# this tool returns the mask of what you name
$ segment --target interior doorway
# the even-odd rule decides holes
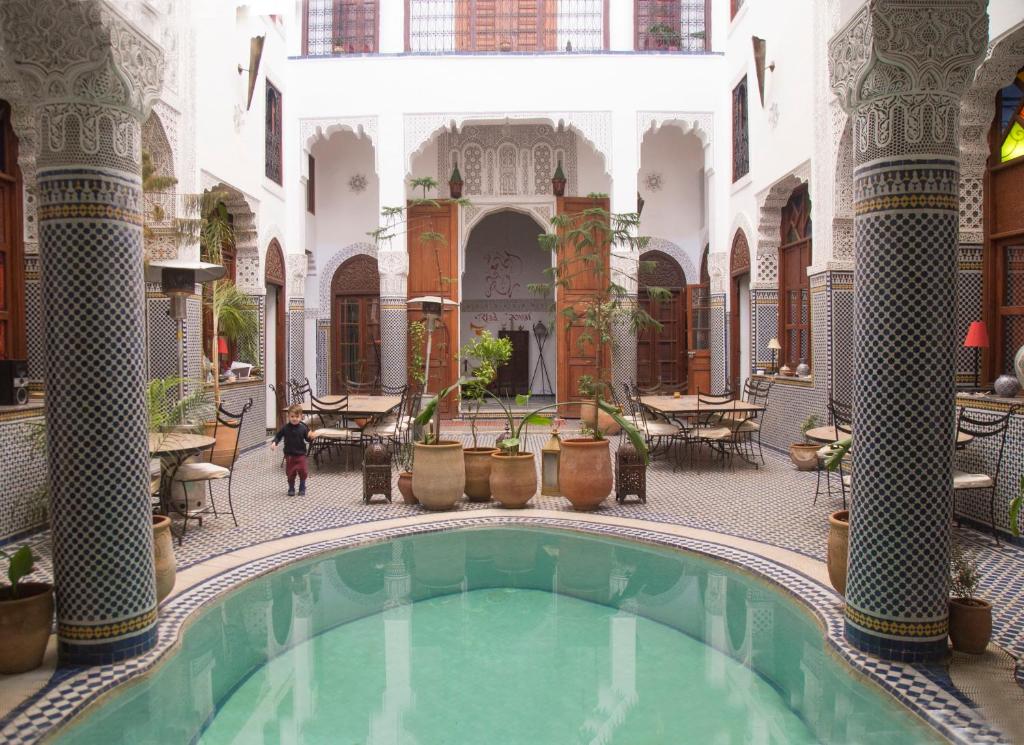
[[[685,390],[688,374],[687,312],[686,291],[687,282],[683,269],[675,259],[662,251],[652,250],[642,254],[640,260],[651,264],[641,264],[638,295],[640,307],[661,324],[661,329],[646,329],[638,336],[637,351],[637,384],[642,388],[662,388],[676,390]],[[649,298],[647,287],[659,287],[667,290],[672,294],[670,300],[656,301]]]
[[[749,377],[752,371],[752,363],[750,357],[750,265],[749,248],[745,234],[742,230],[738,230],[734,238],[730,256],[730,273],[731,279],[730,296],[729,357],[730,388],[734,392],[739,393],[744,380]]]
[[[276,238],[269,244],[265,264],[265,277],[266,297],[264,327],[265,331],[265,358],[264,367],[265,381],[273,383],[276,391],[284,391],[287,377],[286,364],[286,325],[285,276],[283,252]],[[284,419],[276,396],[266,396],[266,425],[268,429],[275,428]]]
[[[330,352],[330,391],[335,395],[353,389],[377,388],[380,383],[380,308],[378,264],[375,258],[361,254],[348,259],[340,265],[332,278]]]

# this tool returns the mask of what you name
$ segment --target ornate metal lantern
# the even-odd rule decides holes
[[[641,503],[646,504],[646,464],[643,458],[632,444],[628,442],[623,442],[616,452],[615,475],[615,487],[616,501],[623,504],[628,495],[636,495]]]
[[[542,449],[542,465],[541,494],[545,496],[561,496],[559,478],[560,444],[558,430],[552,432],[549,440]]]
[[[392,463],[391,453],[380,443],[374,442],[365,451],[363,466],[363,502],[369,504],[372,497],[379,494],[384,496],[388,503],[392,501],[391,491],[392,487],[391,467]]]

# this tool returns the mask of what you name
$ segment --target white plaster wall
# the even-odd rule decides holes
[[[356,242],[372,242],[367,233],[378,227],[378,202],[379,180],[374,168],[373,146],[368,138],[358,137],[350,132],[337,132],[327,140],[320,140],[313,146],[312,153],[316,161],[316,214],[312,216],[313,233],[306,236],[306,246],[313,249],[317,265],[323,268],[337,251]],[[354,192],[348,183],[357,174],[363,175],[368,183],[362,192]]]
[[[640,235],[666,239],[679,246],[685,251],[695,266],[699,266],[704,243],[703,234],[706,207],[703,181],[704,177],[704,149],[698,137],[692,133],[685,134],[678,126],[668,125],[645,135],[642,146],[640,168],[636,187],[645,200],[640,227]],[[647,176],[653,173],[660,174],[662,182],[661,189],[653,190],[647,185]],[[689,276],[688,281],[698,281]]]

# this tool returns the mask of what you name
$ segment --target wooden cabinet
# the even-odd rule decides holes
[[[530,332],[526,330],[499,330],[499,338],[510,338],[513,349],[509,362],[498,367],[497,376],[494,386],[498,395],[512,395],[525,394],[529,392],[529,354]]]

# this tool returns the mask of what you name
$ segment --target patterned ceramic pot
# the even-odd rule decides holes
[[[176,579],[176,566],[171,531],[171,519],[165,516],[153,515],[154,560],[156,573],[156,580],[157,600],[158,604],[169,595],[174,586]]]
[[[986,601],[975,598],[966,599],[954,598],[949,600],[949,636],[955,650],[972,654],[984,654],[991,637],[992,627],[992,605]]]
[[[832,513],[829,517],[829,528],[827,556],[827,566],[830,582],[840,595],[845,595],[847,578],[849,534],[849,510],[842,510]]]
[[[415,443],[415,467],[412,478],[412,487],[416,498],[423,507],[432,510],[446,510],[454,508],[463,495],[465,487],[465,466],[462,443],[455,441],[443,441],[437,444]]]
[[[1005,374],[1000,376],[995,380],[993,385],[996,395],[1001,397],[1010,398],[1015,397],[1022,387],[1016,376]]]
[[[465,493],[471,502],[486,502],[490,501],[492,493],[490,481],[492,468],[491,454],[498,452],[497,448],[477,447],[477,448],[464,448],[464,454],[466,477]]]
[[[508,455],[496,452],[490,456],[491,460],[490,489],[494,499],[504,507],[515,509],[524,508],[537,492],[537,475],[534,454],[530,453],[514,455]]]
[[[14,674],[27,672],[41,666],[50,634],[54,605],[53,585],[41,583],[19,583],[19,598],[12,599],[9,587],[0,590],[0,639],[4,640],[0,646],[0,674]]]
[[[577,511],[590,511],[596,509],[610,494],[613,484],[613,475],[608,440],[568,439],[563,441],[559,462],[559,482],[562,494]]]

